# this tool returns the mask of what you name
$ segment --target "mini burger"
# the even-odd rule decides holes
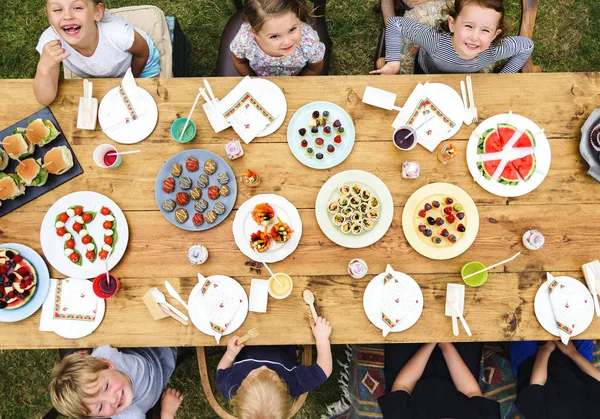
[[[60,147],[55,147],[48,151],[44,157],[44,166],[47,172],[56,175],[60,175],[64,173],[70,169],[73,165],[73,157],[71,151],[65,146],[58,146]]]
[[[36,160],[33,158],[27,158],[29,159],[22,160],[16,169],[16,173],[23,183],[28,186],[41,186],[45,184],[47,180],[48,176],[46,169],[42,167],[40,159]]]
[[[13,199],[23,194],[25,190],[25,186],[19,180],[18,176],[11,174],[0,173],[0,200]]]
[[[24,158],[33,153],[34,145],[26,139],[21,133],[15,133],[11,135],[6,137],[5,137],[2,144],[7,154],[13,159],[19,160]]]
[[[48,120],[42,120],[41,117],[30,122],[26,130],[26,138],[33,144],[39,146],[43,146],[47,144],[56,138],[59,134],[59,133],[52,123]]]
[[[4,170],[7,166],[9,161],[9,158],[5,151],[1,148],[0,149],[0,171]]]

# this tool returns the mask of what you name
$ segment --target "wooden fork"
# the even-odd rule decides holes
[[[478,116],[477,109],[474,103],[474,98],[472,86],[472,81],[471,76],[466,76],[467,85],[467,89],[469,98],[470,105],[469,110],[473,116],[473,120],[474,122],[478,122]]]
[[[243,344],[245,342],[250,339],[254,339],[254,338],[258,337],[259,333],[255,328],[251,329],[245,334],[245,335],[238,339],[237,345]]]

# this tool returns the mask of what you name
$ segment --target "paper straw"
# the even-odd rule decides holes
[[[205,101],[208,103],[212,110],[216,111],[216,109],[213,103],[209,98],[206,93],[205,89],[200,88],[200,92],[202,95]]]
[[[140,150],[132,150],[134,151],[120,152],[109,151],[106,155],[125,155],[137,153],[142,151]]]
[[[108,264],[107,259],[103,262],[105,262],[105,269],[107,285],[110,285],[110,279],[109,275]]]
[[[414,135],[414,132],[415,134],[417,130],[430,121],[436,117],[436,115],[432,115],[432,116],[417,127],[412,129],[414,130],[405,137],[408,138]]]
[[[179,140],[180,142],[182,137],[189,123],[189,121],[196,106],[199,99],[200,93],[198,93],[198,94],[196,97],[192,107],[190,111],[187,119],[183,129],[180,135]]]
[[[205,78],[203,81],[209,96],[210,96],[212,102],[213,101],[217,98],[214,95],[212,90],[207,80]]]
[[[521,254],[521,252],[517,252],[515,255],[510,258],[507,259],[490,266],[475,272],[463,277],[463,280],[479,274],[486,271],[511,261],[513,260]]]
[[[281,283],[265,262],[262,262],[264,266],[273,278],[277,283],[278,285],[283,286]]]

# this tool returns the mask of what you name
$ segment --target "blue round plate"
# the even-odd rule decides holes
[[[346,111],[339,106],[330,102],[320,101],[307,104],[300,108],[293,116],[288,125],[288,133],[287,131],[288,144],[294,156],[303,164],[309,167],[317,169],[327,169],[336,166],[345,160],[350,153],[353,147],[355,138],[355,129],[351,118]],[[321,113],[326,110],[329,111],[330,115],[327,121],[327,125],[331,127],[332,131],[330,135],[325,135],[320,127],[317,135],[310,132],[309,122],[312,118],[312,114],[315,110]],[[340,121],[345,130],[342,136],[342,143],[339,145],[334,143],[333,138],[338,135],[332,123],[337,119]],[[304,138],[309,142],[308,147],[312,147],[315,153],[311,156],[306,155],[306,148],[301,146],[301,142]],[[319,137],[324,138],[324,145],[320,147],[315,146],[314,140]],[[332,154],[327,154],[327,145],[333,144],[336,151]],[[305,136],[301,137],[298,132],[299,128],[304,128],[308,131]],[[324,156],[321,161],[316,158],[316,153],[322,153]]]
[[[11,310],[0,310],[0,322],[16,322],[25,319],[35,313],[42,305],[49,291],[50,282],[49,271],[43,259],[37,252],[25,245],[14,243],[0,244],[0,248],[9,248],[18,251],[20,255],[26,259],[33,265],[37,272],[38,278],[38,282],[34,296],[24,306]]]
[[[155,196],[158,207],[165,218],[174,225],[185,230],[192,231],[203,231],[214,227],[222,222],[228,216],[235,204],[237,193],[237,182],[233,171],[226,161],[219,156],[209,151],[201,149],[193,149],[181,152],[171,157],[162,167],[159,171],[155,184]],[[206,174],[203,169],[204,162],[210,159],[215,161],[217,167],[214,175],[207,175],[209,178],[209,184],[206,188],[202,188],[202,198],[208,202],[208,208],[203,212],[204,216],[208,210],[212,209],[215,202],[220,201],[225,205],[225,210],[224,214],[218,215],[216,221],[210,225],[206,220],[199,226],[195,226],[192,221],[192,217],[196,212],[194,208],[195,201],[190,199],[187,205],[183,206],[187,211],[189,216],[187,221],[180,224],[175,219],[175,211],[182,206],[178,205],[172,212],[167,212],[162,206],[163,202],[169,198],[175,200],[178,192],[189,192],[189,190],[182,190],[179,186],[179,178],[186,176],[192,179],[192,187],[197,187],[197,180],[200,174]],[[213,201],[207,197],[208,186],[220,186],[217,180],[217,174],[224,171],[229,177],[229,181],[227,185],[230,189],[230,194],[225,197],[220,196],[217,200]],[[178,162],[183,167],[181,177],[175,178],[175,190],[171,193],[165,193],[162,188],[163,182],[167,177],[171,177],[171,165]],[[186,160],[190,157],[196,158],[199,164],[199,168],[196,172],[191,172],[186,169]]]

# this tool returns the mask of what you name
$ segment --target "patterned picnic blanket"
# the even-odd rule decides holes
[[[339,361],[344,370],[339,381],[342,387],[343,393],[342,399],[328,407],[328,417],[335,419],[359,419],[382,418],[377,402],[377,398],[384,394],[385,382],[383,370],[384,364],[384,345],[349,345],[346,351],[347,357],[346,364]],[[518,419],[522,417],[513,403],[516,398],[516,381],[511,369],[508,354],[499,343],[485,343],[481,364],[479,382],[485,397],[499,402],[501,407],[501,414],[504,419]],[[594,347],[593,364],[598,368],[600,364],[600,341],[594,341]]]

